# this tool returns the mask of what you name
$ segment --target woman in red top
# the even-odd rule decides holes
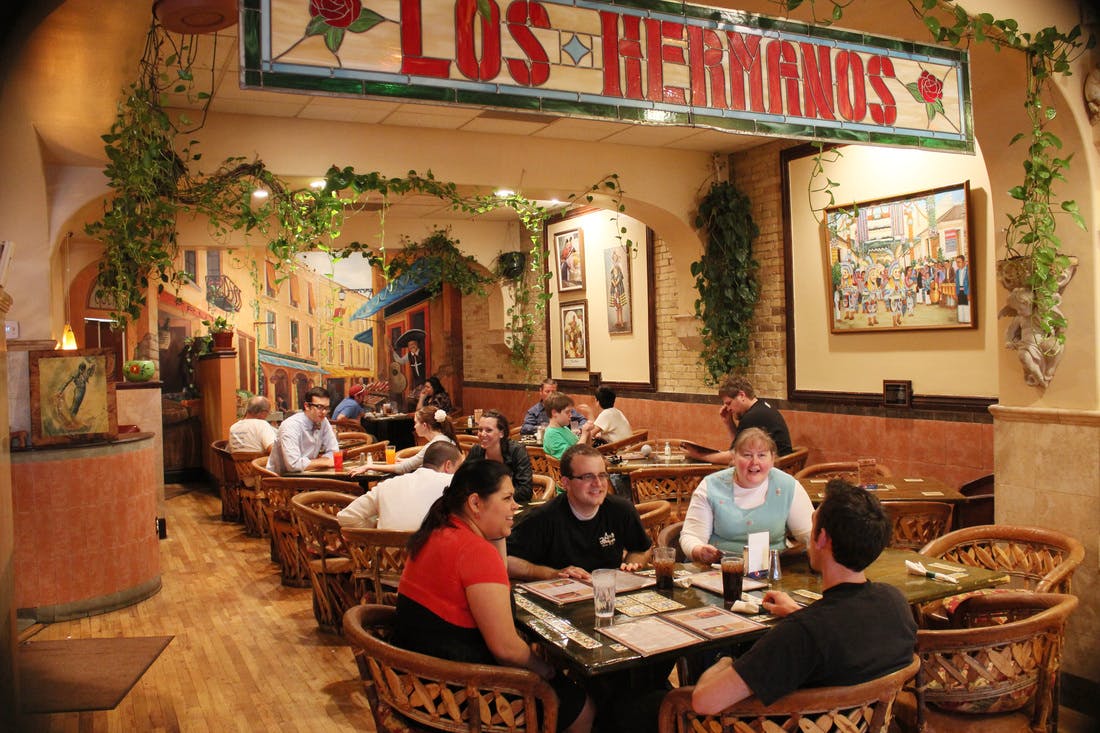
[[[510,599],[510,587],[505,564],[505,539],[511,532],[514,512],[518,509],[508,469],[501,462],[467,461],[455,472],[450,485],[432,506],[419,529],[409,541],[409,557],[398,588],[394,644],[413,651],[460,662],[497,664],[530,669],[549,681],[559,697],[559,729],[573,733],[587,733],[591,728],[595,710],[582,689],[537,656],[515,630]]]

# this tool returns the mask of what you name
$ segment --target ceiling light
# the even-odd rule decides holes
[[[508,189],[502,189],[495,190],[494,195],[498,197],[503,198],[515,195],[515,191]]]
[[[326,179],[318,179],[311,182],[310,185],[311,189],[319,190],[324,188],[326,184]]]
[[[269,192],[264,189],[257,189],[252,192],[252,197],[261,200],[265,199],[269,196]]]

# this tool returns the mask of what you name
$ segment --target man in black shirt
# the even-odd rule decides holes
[[[718,389],[722,403],[720,416],[731,437],[730,450],[707,452],[685,443],[682,447],[689,458],[726,466],[732,462],[732,445],[741,431],[751,427],[764,429],[776,443],[778,457],[785,456],[793,451],[792,441],[785,420],[779,412],[767,402],[756,396],[752,384],[743,377],[727,375]]]
[[[826,497],[815,513],[808,553],[811,566],[822,574],[823,597],[804,609],[782,591],[767,591],[762,608],[783,619],[735,662],[724,656],[700,676],[691,700],[694,710],[711,715],[753,694],[768,705],[798,688],[859,684],[888,674],[910,664],[915,646],[916,625],[902,593],[892,586],[867,581],[863,570],[877,558],[890,539],[891,525],[876,497],[864,490],[837,478],[826,486]]]
[[[608,495],[608,474],[603,456],[589,445],[578,444],[566,449],[561,458],[561,483],[565,491],[544,505],[531,510],[517,522],[507,541],[509,577],[524,580],[564,577],[588,579],[590,571],[599,568],[617,568],[633,572],[644,564],[651,542],[632,503],[621,497]]]

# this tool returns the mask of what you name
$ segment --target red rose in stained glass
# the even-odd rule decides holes
[[[362,8],[361,0],[310,0],[309,11],[312,17],[321,16],[328,25],[337,28],[346,28],[359,18]]]
[[[925,103],[933,103],[943,98],[943,82],[927,71],[922,71],[917,82],[918,88],[922,98]]]

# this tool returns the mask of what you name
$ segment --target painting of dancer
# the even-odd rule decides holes
[[[35,445],[87,442],[106,439],[117,435],[114,390],[114,385],[109,379],[115,355],[111,349],[87,349],[72,351],[44,351],[30,352],[32,440]]]

